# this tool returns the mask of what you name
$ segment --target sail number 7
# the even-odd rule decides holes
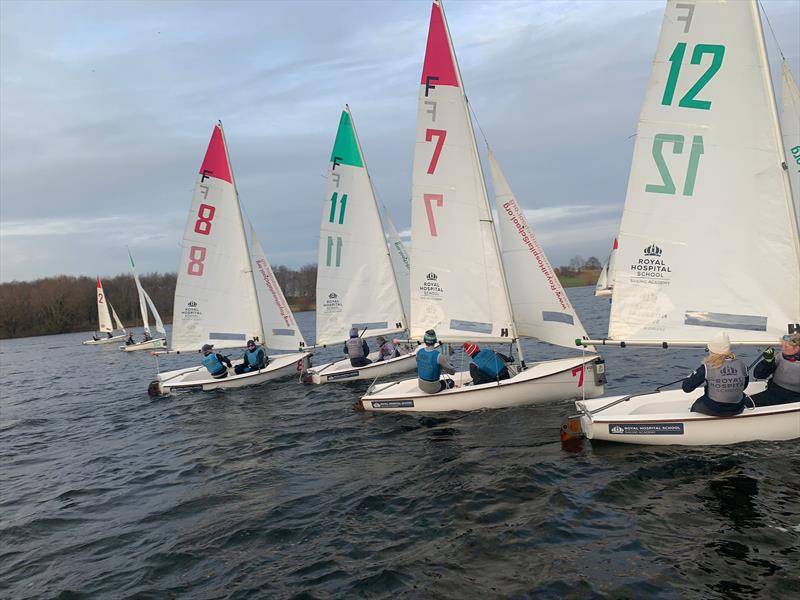
[[[443,194],[424,194],[424,198],[425,208],[429,226],[430,233],[433,238],[438,236],[433,210],[433,202],[435,202],[437,207],[443,207]]]
[[[684,135],[674,134],[656,134],[653,143],[652,154],[662,179],[662,184],[647,184],[645,188],[646,192],[675,195],[676,187],[663,155],[663,147],[665,143],[672,143],[672,154],[682,154],[685,143]],[[700,157],[704,153],[703,136],[693,136],[692,145],[685,179],[682,192],[682,196],[692,196],[694,189]]]
[[[427,170],[427,174],[433,174],[435,171],[447,133],[446,130],[432,129],[426,129],[426,136],[425,138],[426,142],[432,141],[433,137],[437,137],[436,145],[433,152],[432,157]]]

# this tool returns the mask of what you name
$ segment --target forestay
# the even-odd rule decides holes
[[[270,348],[280,350],[298,350],[301,346],[305,346],[305,341],[279,284],[272,270],[269,262],[251,224],[251,259],[264,334],[263,343]]]
[[[687,2],[669,0],[638,126],[619,239],[609,337],[619,340],[688,341],[705,342],[723,327],[734,341],[773,342],[800,314],[800,248],[782,147],[757,2]]]
[[[198,350],[205,342],[220,348],[243,346],[249,338],[263,338],[249,254],[236,190],[221,123],[215,127],[196,181],[192,202],[183,238],[173,312],[172,349],[177,351]]]
[[[404,313],[406,315],[410,315],[410,259],[407,250],[400,237],[398,232],[385,207],[384,208],[384,215],[386,222],[388,234],[389,251],[397,285],[399,289]]]
[[[493,224],[467,103],[446,22],[438,0],[433,3],[419,94],[412,186],[411,309],[411,338],[421,339],[427,329],[434,328],[442,341],[507,342],[516,337]]]
[[[491,148],[488,153],[498,215],[500,238],[502,242],[502,255],[516,327],[517,335],[535,337],[539,340],[574,349],[576,339],[588,337],[579,319],[545,254],[522,209],[516,200]]]
[[[330,161],[321,219],[316,298],[316,343],[322,345],[346,340],[351,327],[356,327],[368,336],[391,334],[404,330],[406,322],[398,288],[395,279],[375,198],[349,108],[345,107],[342,113]]]
[[[800,91],[787,63],[784,61],[782,65],[782,104],[781,123],[791,186],[795,210],[795,217],[800,220]]]
[[[99,325],[98,331],[103,332],[112,332],[113,329],[107,303],[99,275],[97,278],[97,301]]]

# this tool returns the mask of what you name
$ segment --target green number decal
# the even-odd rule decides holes
[[[690,63],[696,65],[701,64],[703,55],[708,54],[713,55],[711,65],[681,99],[678,104],[679,107],[706,110],[711,108],[711,101],[705,100],[697,100],[696,96],[707,84],[720,69],[723,61],[725,50],[724,45],[710,44],[697,44],[694,48]],[[686,49],[686,43],[679,41],[669,59],[671,65],[661,104],[668,106],[672,104],[677,83]]]
[[[334,192],[331,198],[331,205],[329,218],[329,222],[334,224],[336,215],[336,207],[338,196],[338,192]],[[347,194],[343,194],[341,200],[341,206],[339,214],[338,224],[343,224],[344,220],[347,201]]]
[[[332,236],[327,236],[326,266],[330,267],[332,265],[334,241]],[[342,237],[337,236],[335,244],[336,248],[335,263],[333,266],[337,267],[341,267],[341,253],[343,245]]]
[[[652,151],[653,156],[662,179],[663,184],[646,184],[645,191],[654,193],[675,194],[676,189],[662,152],[664,143],[673,143],[673,154],[681,154],[683,150],[684,138],[682,135],[663,134],[656,134],[654,141]]]
[[[662,184],[646,184],[645,192],[675,195],[676,187],[663,155],[663,144],[672,143],[672,154],[683,154],[685,139],[683,135],[673,134],[657,134],[654,139],[652,154],[662,180]],[[692,196],[694,190],[700,158],[704,151],[703,136],[694,136],[692,143],[687,171],[682,193],[685,196]]]

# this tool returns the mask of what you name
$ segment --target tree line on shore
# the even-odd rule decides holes
[[[95,278],[85,276],[55,276],[28,282],[14,281],[0,284],[0,339],[96,330],[98,324]],[[272,269],[292,309],[297,311],[314,310],[317,265],[309,264],[296,269],[280,265]],[[124,274],[102,279],[105,295],[126,327],[141,331],[142,325],[135,283],[131,275]],[[173,299],[177,277],[175,273],[152,273],[139,276],[142,283],[166,324],[172,321]],[[556,268],[556,272],[565,285],[590,285],[596,281],[600,264],[594,256],[585,261],[580,256],[570,260],[570,265]]]

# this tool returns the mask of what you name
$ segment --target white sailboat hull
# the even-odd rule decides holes
[[[82,345],[100,345],[114,343],[119,343],[120,341],[124,341],[127,336],[123,334],[115,336],[108,338],[108,337],[97,340],[86,340],[82,342]]]
[[[778,441],[800,438],[800,402],[763,407],[747,408],[741,414],[731,417],[716,417],[690,412],[693,402],[703,393],[700,389],[687,394],[681,390],[665,390],[658,393],[635,397],[592,415],[588,413],[625,396],[607,397],[575,402],[580,413],[580,430],[589,439],[633,444],[698,446],[731,444],[759,440]],[[746,394],[751,395],[763,391],[766,387],[764,382],[754,382],[747,387]]]
[[[612,290],[607,289],[603,289],[601,290],[596,290],[594,294],[596,298],[597,297],[611,297],[612,295]]]
[[[382,412],[427,412],[468,411],[492,408],[504,408],[553,402],[580,397],[595,398],[603,393],[603,385],[596,383],[595,374],[598,367],[595,356],[560,359],[533,363],[524,371],[507,380],[479,385],[465,385],[471,383],[469,372],[456,373],[453,378],[459,387],[432,394],[426,394],[419,389],[417,378],[386,384],[360,398],[360,405],[364,410]]]
[[[166,348],[166,338],[156,338],[146,342],[142,342],[134,344],[120,346],[120,350],[127,352],[131,352],[143,350],[153,350]]]
[[[220,389],[230,389],[261,384],[273,380],[298,374],[302,368],[297,363],[306,359],[310,355],[307,351],[288,354],[281,354],[270,357],[270,361],[266,368],[253,372],[235,375],[233,369],[229,369],[229,376],[223,379],[213,379],[205,367],[200,366],[181,369],[158,374],[158,379],[152,382],[149,391],[150,395],[167,395],[174,392],[189,391],[206,391]],[[242,363],[242,360],[232,361],[234,366]]]
[[[413,353],[388,360],[373,363],[363,367],[353,367],[348,359],[342,360],[313,367],[306,372],[306,383],[319,384],[365,380],[392,375],[416,369],[416,357]],[[378,352],[373,352],[367,357],[375,362],[378,356]]]

